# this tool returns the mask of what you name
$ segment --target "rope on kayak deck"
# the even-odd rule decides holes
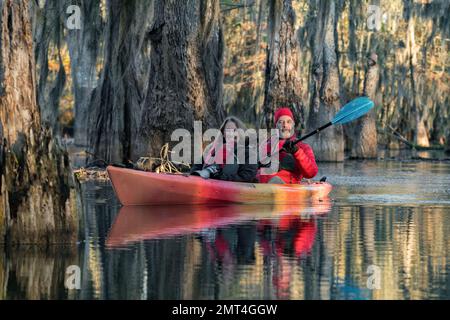
[[[186,164],[182,163],[175,163],[169,159],[169,154],[170,152],[168,143],[163,145],[160,151],[160,157],[142,157],[136,162],[137,167],[143,170],[148,171],[152,171],[158,173],[166,173],[183,174],[179,169],[176,164],[184,166],[189,170],[190,166]]]

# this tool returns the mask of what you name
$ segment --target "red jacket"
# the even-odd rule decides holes
[[[257,177],[260,183],[267,183],[272,177],[277,176],[281,178],[286,184],[298,183],[304,178],[310,179],[317,175],[318,169],[313,151],[311,147],[304,143],[300,142],[295,146],[298,146],[298,150],[293,154],[295,161],[295,168],[294,172],[289,171],[282,169],[276,173],[267,175],[262,174],[261,169],[258,170]],[[279,161],[281,162],[287,153],[284,150],[279,153]],[[278,150],[282,148],[286,140],[287,139],[279,139]],[[271,150],[270,140],[267,144],[267,154],[270,154]],[[294,135],[290,140],[297,139]]]

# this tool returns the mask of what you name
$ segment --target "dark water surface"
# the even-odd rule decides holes
[[[449,257],[450,229],[450,162],[382,161],[348,162],[344,164],[320,164],[319,176],[326,175],[334,187],[331,202],[308,208],[293,208],[262,206],[200,207],[120,208],[109,183],[84,183],[83,188],[83,207],[85,212],[80,234],[85,239],[76,246],[53,246],[48,249],[28,248],[0,250],[0,299],[257,299],[450,299]],[[80,289],[69,290],[65,288],[66,269],[70,266],[80,267]]]

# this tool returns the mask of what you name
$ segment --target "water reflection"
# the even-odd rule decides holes
[[[68,295],[64,288],[64,284],[65,270],[66,266],[79,264],[79,258],[77,254],[77,248],[70,246],[52,246],[48,248],[42,248],[34,246],[23,246],[20,248],[0,248],[0,299],[66,299],[74,295]]]
[[[253,205],[241,206],[158,206],[154,207],[136,206],[126,206],[121,208],[108,236],[106,243],[107,247],[123,246],[137,241],[171,237],[198,232],[202,234],[209,234],[210,230],[219,229],[228,225],[245,224],[253,220],[271,221],[270,219],[280,218],[283,225],[288,225],[291,219],[304,218],[314,215],[329,213],[331,206],[330,199],[317,202],[316,206],[271,206],[265,205],[257,206]]]
[[[75,247],[54,246],[46,249],[28,248],[0,248],[0,299],[240,299],[448,299],[450,294],[449,258],[450,230],[450,207],[448,203],[450,186],[450,165],[425,163],[355,162],[350,165],[325,164],[321,166],[335,187],[333,202],[317,203],[310,207],[272,207],[268,206],[120,208],[108,183],[84,184],[83,206],[85,211],[82,230],[85,240]],[[70,265],[78,265],[81,270],[81,290],[68,290],[64,288],[65,269]],[[370,288],[371,265],[380,269],[379,289]]]
[[[242,299],[262,289],[261,284],[251,282],[252,277],[264,281],[264,269],[271,265],[271,260],[280,257],[300,258],[309,254],[314,242],[316,231],[316,215],[325,214],[330,211],[330,203],[326,201],[318,204],[314,207],[257,206],[187,207],[123,207],[117,217],[107,239],[107,254],[113,254],[126,248],[130,250],[138,250],[143,247],[146,261],[146,281],[140,286],[143,290],[140,295],[152,299],[171,298],[178,299],[182,298],[189,299],[195,298],[204,299],[234,297],[237,293]],[[284,277],[273,277],[269,284],[276,287],[281,292],[286,284]],[[242,293],[236,290],[244,283]],[[261,288],[249,290],[255,285]],[[265,297],[261,291],[260,298]],[[280,275],[282,268],[279,263]]]
[[[418,207],[394,208],[383,206],[366,207],[334,206],[330,212],[314,215],[311,208],[304,215],[280,211],[262,210],[247,206],[242,212],[235,208],[213,208],[210,212],[197,208],[192,211],[165,208],[161,211],[145,208],[122,208],[106,238],[92,238],[75,250],[57,246],[47,251],[31,249],[8,251],[0,257],[0,292],[2,298],[13,299],[18,298],[133,299],[224,299],[231,298],[272,299],[412,299],[449,297],[449,208],[436,208]],[[82,268],[81,290],[69,291],[64,288],[64,269],[73,264]],[[368,269],[373,264],[381,269],[381,288],[374,290],[368,288]]]
[[[280,215],[261,215],[216,209],[215,218],[206,222],[193,218],[184,229],[161,216],[158,224],[146,223],[150,216],[145,217],[145,210],[134,212],[139,218],[127,225],[125,217],[126,210],[120,213],[108,239],[109,246],[106,255],[122,255],[123,262],[138,261],[144,265],[131,270],[139,270],[126,277],[123,281],[135,281],[134,290],[127,291],[120,287],[121,280],[118,276],[110,283],[108,297],[124,297],[124,293],[134,292],[139,297],[149,299],[200,299],[253,298],[276,299],[411,299],[448,297],[448,211],[430,210],[424,207],[395,210],[384,207],[337,207],[326,216],[310,215],[306,217],[285,212]],[[368,269],[373,264],[381,269],[381,288],[374,290],[368,287]],[[119,275],[129,274],[126,270],[119,268],[104,272]],[[176,218],[185,215],[174,212]],[[117,232],[128,228],[129,233]]]

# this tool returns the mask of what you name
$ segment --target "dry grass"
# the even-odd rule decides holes
[[[158,173],[170,173],[181,174],[190,168],[189,164],[179,163],[175,163],[169,160],[169,154],[171,151],[169,149],[169,145],[166,143],[161,149],[159,158],[153,157],[142,157],[137,161],[136,166],[139,170],[150,171]]]
[[[102,168],[88,168],[90,169],[83,168],[79,168],[81,169],[74,170],[74,175],[77,180],[81,182],[92,181],[92,180],[99,181],[109,181],[109,177],[106,170]]]
[[[135,168],[139,170],[154,172],[159,173],[164,173],[181,174],[189,170],[190,168],[189,164],[179,163],[175,163],[169,160],[169,154],[171,151],[169,149],[169,145],[165,144],[162,148],[160,152],[160,157],[141,157],[135,164]],[[74,175],[77,180],[81,182],[92,181],[108,181],[110,180],[108,175],[106,169],[98,167],[92,167],[88,168],[81,168],[74,171]]]

